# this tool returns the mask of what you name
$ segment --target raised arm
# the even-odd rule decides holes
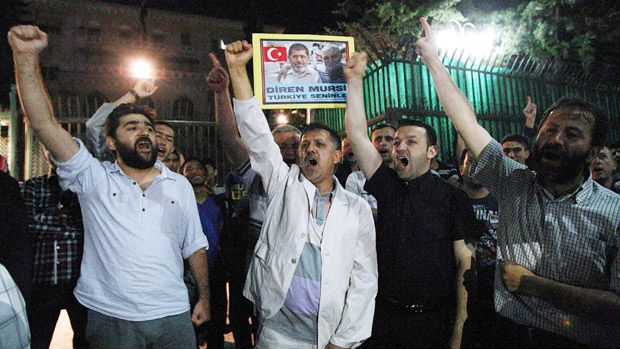
[[[104,159],[108,150],[107,146],[105,142],[105,137],[103,129],[106,120],[109,115],[115,108],[121,104],[130,103],[137,103],[139,99],[148,97],[155,93],[158,88],[151,79],[138,80],[132,89],[120,97],[116,101],[109,103],[104,103],[86,122],[87,137],[94,147],[96,157],[101,160]]]
[[[11,28],[8,34],[8,41],[13,51],[16,79],[20,100],[24,113],[28,120],[29,125],[50,152],[54,158],[62,162],[71,158],[78,150],[77,144],[73,142],[70,134],[62,127],[54,116],[52,107],[41,77],[39,61],[41,51],[48,45],[47,35],[37,27],[21,25]]]
[[[238,41],[227,45],[225,54],[231,78],[235,98],[234,103],[234,108],[238,129],[250,157],[252,169],[260,174],[263,185],[270,197],[280,181],[287,176],[289,168],[284,162],[279,148],[273,138],[266,118],[253,95],[252,89],[246,69],[246,65],[252,57],[252,46],[245,41]]]
[[[345,125],[348,138],[349,137],[354,152],[357,156],[359,167],[367,179],[371,178],[379,167],[381,166],[382,160],[380,155],[372,144],[368,136],[368,127],[366,119],[363,96],[363,76],[366,70],[367,58],[366,53],[353,54],[349,60],[344,70],[348,85],[347,98],[347,109],[345,115]]]
[[[221,65],[215,54],[211,53],[210,56],[213,66],[207,77],[207,85],[214,93],[215,116],[218,132],[222,141],[226,155],[232,164],[237,167],[247,160],[249,156],[237,129],[234,113],[230,96],[228,89],[229,85],[229,77],[227,72]]]
[[[488,145],[492,138],[488,132],[481,126],[477,123],[476,116],[467,99],[453,81],[449,73],[442,63],[437,54],[437,49],[433,33],[430,26],[423,16],[420,20],[424,29],[425,36],[419,39],[416,43],[416,53],[419,55],[431,74],[437,93],[446,113],[451,120],[459,134],[461,134],[468,148],[477,159],[483,149]]]

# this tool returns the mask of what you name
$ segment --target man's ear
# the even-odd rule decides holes
[[[342,151],[340,150],[335,150],[334,152],[333,163],[335,164],[339,164],[341,160],[342,156]]]
[[[116,150],[116,142],[113,137],[107,136],[106,139],[106,145],[110,151],[115,152]]]
[[[526,154],[525,159],[528,159],[530,155],[530,150],[526,149],[524,151]]]
[[[428,159],[432,159],[437,156],[438,152],[438,147],[435,145],[434,145],[427,148],[427,157]]]

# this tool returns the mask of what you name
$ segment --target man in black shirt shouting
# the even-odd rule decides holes
[[[379,288],[372,336],[364,348],[413,347],[419,348],[460,347],[463,324],[467,316],[467,291],[464,285],[464,277],[472,264],[473,248],[470,237],[472,233],[471,224],[474,220],[473,210],[466,195],[430,173],[430,161],[438,154],[436,131],[428,124],[414,120],[402,121],[397,131],[392,149],[394,169],[382,165],[382,159],[368,138],[362,91],[362,78],[366,68],[366,54],[353,55],[345,69],[348,86],[346,130],[354,151],[358,156],[358,164],[367,179],[365,189],[378,200],[378,225],[382,234],[377,235],[377,249],[379,273]]]

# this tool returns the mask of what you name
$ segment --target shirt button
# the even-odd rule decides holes
[[[141,195],[144,197],[147,195],[143,194]]]
[[[145,209],[145,208],[143,208],[142,210],[144,213]]]
[[[136,182],[133,182],[133,185],[136,185]]]
[[[292,264],[294,264],[298,261],[297,260],[296,258],[292,258],[291,261]]]
[[[116,196],[118,194],[114,193],[113,192],[113,196]]]

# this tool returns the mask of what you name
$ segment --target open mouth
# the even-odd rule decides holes
[[[147,138],[141,138],[143,139],[139,139],[137,143],[137,147],[139,151],[149,151],[152,149],[152,145],[151,141]]]
[[[409,164],[409,160],[406,157],[402,156],[397,156],[397,160],[401,163],[403,167],[405,167]]]
[[[316,166],[318,164],[316,160],[314,159],[309,159],[308,162],[311,166]]]

